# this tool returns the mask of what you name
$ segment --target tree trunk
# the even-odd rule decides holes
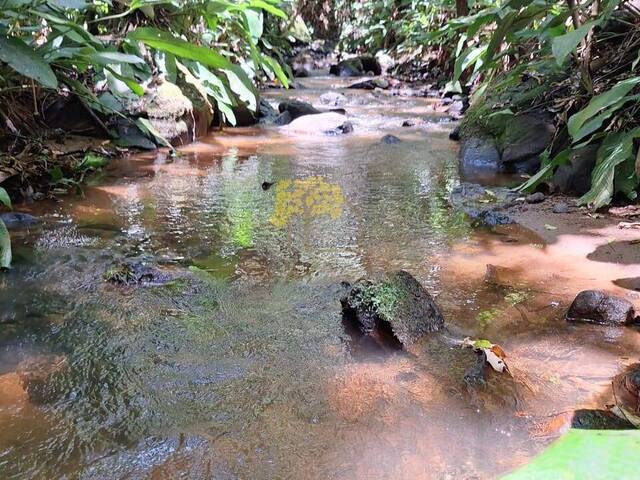
[[[469,13],[469,9],[468,5],[467,0],[456,0],[456,13],[457,17],[467,16]]]

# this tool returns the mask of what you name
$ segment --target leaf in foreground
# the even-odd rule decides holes
[[[10,237],[9,233],[4,223],[0,219],[0,268],[10,268],[12,257]]]
[[[57,79],[53,71],[39,53],[34,50],[18,38],[9,38],[0,36],[0,60],[6,63],[17,72],[24,76],[35,80],[44,86],[53,89],[57,88],[58,84]]]
[[[513,473],[503,477],[503,480],[535,480],[552,479],[556,480],[571,479],[587,480],[592,479],[609,479],[626,480],[637,479],[640,468],[640,459],[638,455],[640,448],[640,430],[582,430],[572,429],[535,458],[527,465]]]

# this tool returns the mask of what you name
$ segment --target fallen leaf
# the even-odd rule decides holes
[[[544,225],[545,229],[550,230],[557,230],[558,227],[548,224],[546,224]]]
[[[618,228],[623,229],[640,229],[640,222],[621,222],[618,224]]]

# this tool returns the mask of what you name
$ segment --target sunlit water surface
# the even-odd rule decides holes
[[[522,229],[479,230],[447,206],[446,197],[458,181],[455,144],[447,140],[452,124],[434,111],[431,100],[346,91],[355,132],[344,136],[294,136],[270,126],[217,132],[182,150],[177,159],[158,152],[112,162],[105,175],[80,196],[30,207],[44,217],[43,227],[14,233],[15,267],[0,280],[0,479],[59,478],[336,479],[493,478],[523,463],[561,433],[553,424],[554,416],[580,406],[603,406],[610,379],[639,348],[636,331],[566,325],[561,317],[568,295],[551,270],[542,285],[514,279],[503,285],[489,284],[471,273],[485,270],[487,254],[495,259],[538,258],[542,242]],[[434,295],[455,335],[489,338],[507,349],[515,380],[490,373],[485,391],[469,391],[462,380],[470,359],[457,348],[427,338],[404,352],[354,354],[340,318],[340,281],[401,267],[413,273]],[[131,256],[156,264],[174,279],[160,286],[122,287],[107,284],[102,276],[111,265]],[[308,88],[285,93],[313,102],[337,80],[315,78],[306,81]],[[386,132],[401,137],[402,143],[389,146],[379,141]],[[402,120],[419,116],[428,122],[402,129]],[[274,90],[266,95],[274,101],[286,94]]]

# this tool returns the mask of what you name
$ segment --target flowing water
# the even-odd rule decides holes
[[[566,255],[550,255],[552,247],[520,227],[480,230],[446,205],[449,192],[457,184],[456,145],[447,138],[452,125],[433,109],[431,100],[346,91],[354,133],[342,136],[299,136],[271,126],[219,131],[183,149],[177,158],[157,152],[114,161],[83,195],[28,207],[43,218],[42,227],[13,232],[15,268],[0,277],[0,478],[163,479],[358,479],[493,478],[524,463],[561,433],[560,414],[581,406],[601,407],[608,399],[608,383],[639,350],[637,331],[566,325],[561,313],[574,290],[558,272]],[[356,353],[340,319],[340,282],[391,269],[407,269],[434,294],[451,329],[465,336],[489,338],[507,349],[514,380],[491,372],[484,390],[469,390],[462,380],[470,359],[460,348],[428,338],[405,351]],[[104,273],[127,258],[159,267],[166,279],[145,286],[120,286],[105,282]],[[319,94],[336,85],[336,79],[312,78],[304,82],[308,88],[285,93],[317,104]],[[506,266],[507,282],[487,282],[483,277],[488,262]],[[578,280],[586,283],[598,273],[596,267],[581,270]],[[417,117],[428,119],[414,128],[401,128],[402,120]],[[403,140],[390,146],[379,141],[388,132]],[[275,101],[286,94],[274,90],[265,95]]]

